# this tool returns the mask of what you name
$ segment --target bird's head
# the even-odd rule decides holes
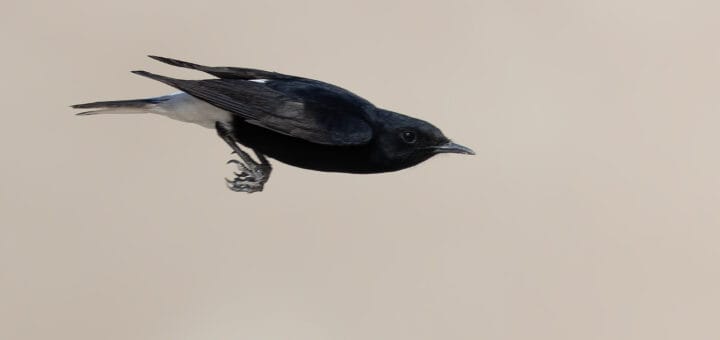
[[[474,151],[467,147],[454,143],[442,133],[440,129],[425,121],[390,111],[379,109],[377,113],[380,122],[379,131],[376,131],[376,139],[383,161],[388,161],[400,169],[418,164],[437,154],[444,153],[453,153],[475,155]]]

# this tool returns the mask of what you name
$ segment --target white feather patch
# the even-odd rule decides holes
[[[263,84],[269,81],[268,79],[253,79],[248,81],[259,83],[263,83]]]
[[[150,111],[151,112],[162,115],[175,120],[197,124],[209,128],[214,129],[216,122],[229,123],[232,119],[232,113],[207,103],[183,92],[178,92],[170,95],[169,99],[155,105]]]

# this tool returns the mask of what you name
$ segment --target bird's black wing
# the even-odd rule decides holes
[[[143,71],[134,71],[134,73],[160,81],[238,116],[247,122],[276,132],[306,140],[314,143],[332,145],[357,145],[367,143],[372,137],[372,127],[365,121],[364,113],[365,105],[372,105],[364,101],[358,101],[359,106],[348,97],[352,95],[335,87],[319,82],[289,81],[290,86],[274,89],[265,84],[238,79],[182,80],[162,76]]]
[[[155,56],[150,55],[149,57],[161,62],[174,66],[198,70],[215,76],[224,79],[242,79],[246,80],[257,79],[279,80],[304,79],[304,78],[273,72],[249,68],[228,67],[220,66],[222,67],[207,66],[165,57]]]

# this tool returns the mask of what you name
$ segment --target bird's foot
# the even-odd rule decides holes
[[[227,185],[230,190],[237,192],[243,192],[250,193],[262,191],[265,183],[268,181],[272,168],[270,164],[262,157],[261,162],[256,162],[245,154],[241,161],[233,159],[226,162],[229,164],[235,164],[239,172],[234,172],[235,177],[231,180],[226,178]]]

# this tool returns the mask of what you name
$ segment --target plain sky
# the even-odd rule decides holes
[[[0,21],[3,108],[0,137],[0,339],[24,340],[37,339],[284,339],[331,340],[517,339],[717,339],[720,302],[720,152],[720,53],[718,1],[583,0],[425,1],[10,1],[4,1]],[[324,174],[278,164],[264,192],[250,195],[230,192],[224,186],[230,149],[211,130],[158,117],[141,115],[76,117],[68,104],[161,95],[175,90],[127,72],[138,68],[176,77],[201,78],[201,74],[164,65],[145,57],[149,53],[214,65],[254,67],[315,78],[341,85],[386,108],[432,121],[454,140],[475,149],[477,156],[443,155],[406,171],[379,175]]]

